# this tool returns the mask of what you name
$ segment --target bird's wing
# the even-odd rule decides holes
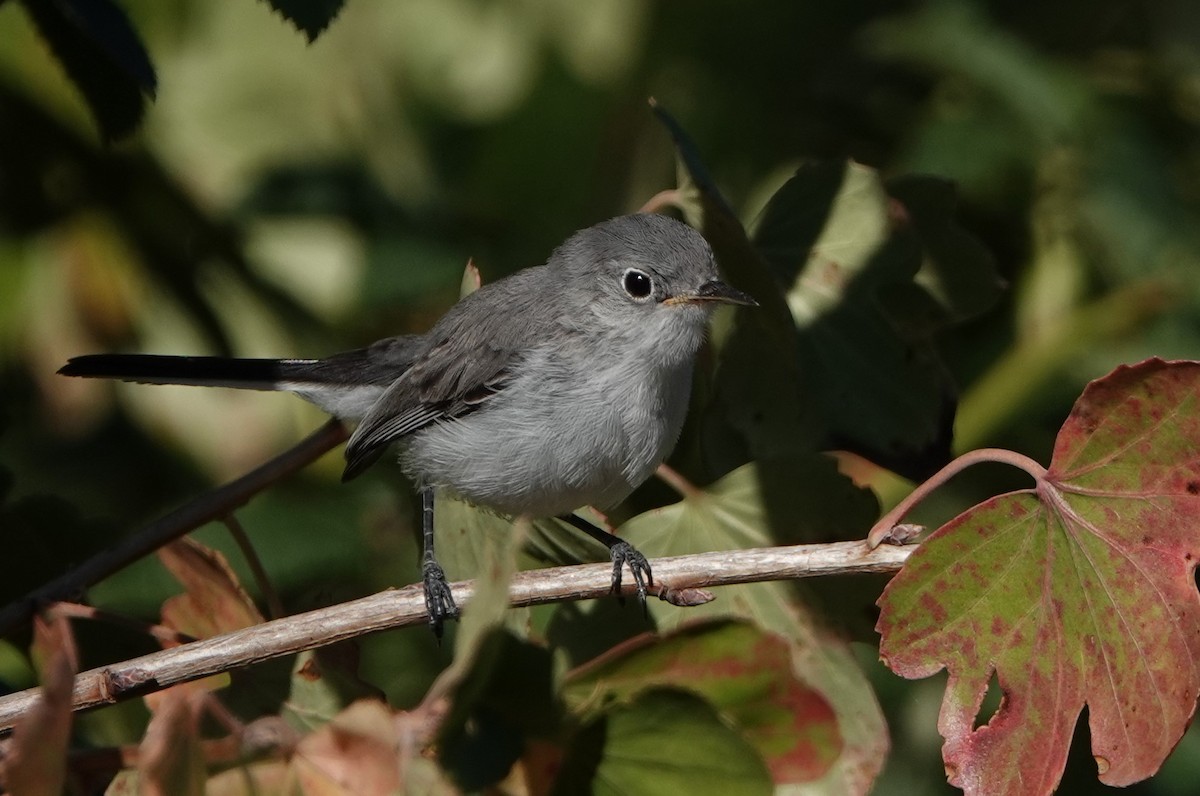
[[[350,438],[345,451],[347,463],[342,480],[354,478],[378,458],[388,444],[431,423],[455,419],[469,413],[505,388],[516,364],[528,347],[538,308],[525,289],[540,287],[527,274],[541,269],[531,269],[480,289],[455,305],[423,339],[424,346],[405,371],[396,378],[372,406]]]

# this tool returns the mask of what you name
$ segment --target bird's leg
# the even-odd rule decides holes
[[[444,571],[436,559],[434,549],[434,491],[432,487],[423,487],[419,490],[422,512],[423,554],[422,563],[425,602],[430,628],[437,638],[441,639],[444,620],[458,617],[458,611]]]
[[[566,514],[560,518],[608,547],[614,564],[611,589],[623,601],[621,594],[622,568],[627,565],[636,584],[638,598],[645,611],[647,587],[653,587],[653,578],[650,565],[646,557],[629,543],[574,514]]]

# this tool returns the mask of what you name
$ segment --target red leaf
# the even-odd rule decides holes
[[[1152,776],[1181,737],[1192,715],[1200,685],[1200,604],[1194,578],[1200,539],[1200,363],[1154,360],[1120,368],[1087,387],[1059,434],[1051,466],[1035,489],[996,497],[962,514],[930,536],[881,596],[881,654],[893,670],[905,677],[924,677],[946,667],[950,676],[939,719],[949,780],[972,794],[1051,792],[1060,780],[1074,726],[1085,703],[1101,781],[1122,786]],[[994,671],[1005,698],[987,724],[974,729],[975,717]]]

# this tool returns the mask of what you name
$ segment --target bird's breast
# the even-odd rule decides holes
[[[549,516],[566,513],[585,505],[612,506],[648,478],[673,447],[683,422],[690,393],[691,357],[674,364],[652,363],[633,357],[558,357],[552,349],[531,352],[507,387],[467,416],[427,427],[412,436],[401,458],[409,475],[422,483],[451,489],[468,500],[512,515]]]

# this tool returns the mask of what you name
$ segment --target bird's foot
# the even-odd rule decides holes
[[[650,564],[644,555],[627,542],[619,541],[610,547],[613,569],[611,591],[618,596],[619,601],[623,604],[624,600],[621,592],[623,569],[627,564],[637,588],[637,595],[644,612],[646,608],[646,596],[648,587],[653,587],[653,578]]]
[[[459,613],[444,571],[436,561],[426,561],[423,565],[424,596],[430,628],[438,639],[442,637],[444,620],[457,618]]]

